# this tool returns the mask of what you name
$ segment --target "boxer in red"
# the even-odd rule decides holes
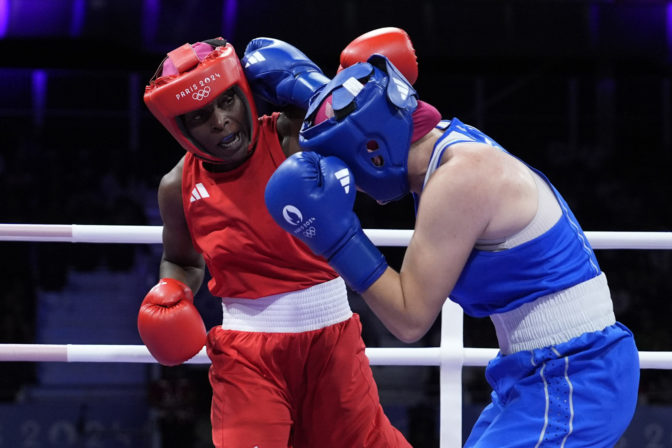
[[[277,112],[259,118],[245,71],[232,46],[221,38],[181,46],[170,52],[145,90],[144,100],[150,110],[187,152],[159,184],[158,199],[163,225],[163,253],[158,284],[149,291],[142,304],[138,318],[139,333],[153,356],[164,366],[178,365],[190,359],[205,345],[212,363],[208,374],[213,391],[211,417],[213,442],[216,447],[409,447],[408,442],[384,415],[361,337],[359,317],[350,311],[344,282],[323,258],[313,255],[307,246],[278,227],[264,206],[264,191],[271,174],[289,156],[299,151],[298,134],[303,118]],[[308,105],[307,100],[330,80],[302,52],[283,42],[269,39],[273,48],[256,48],[256,69],[278,52],[292,62],[280,76],[287,76],[285,87],[292,104]],[[206,268],[212,276],[208,286],[212,294],[222,298],[223,321],[207,333],[192,297],[201,286]],[[413,48],[396,33],[389,44]],[[370,51],[359,43],[362,52]]]

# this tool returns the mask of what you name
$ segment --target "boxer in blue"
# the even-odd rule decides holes
[[[483,410],[466,443],[466,447],[567,447],[613,447],[628,426],[636,406],[639,377],[638,353],[632,333],[615,319],[608,282],[581,227],[562,196],[542,173],[524,163],[482,132],[456,119],[442,120],[438,110],[419,100],[414,88],[385,57],[378,55],[345,69],[312,98],[300,135],[303,151],[290,157],[278,168],[267,184],[265,198],[269,211],[278,224],[328,260],[332,267],[359,293],[388,329],[402,341],[411,342],[421,338],[435,321],[447,297],[461,305],[468,315],[492,319],[501,351],[487,366],[486,376],[493,389],[491,403]],[[382,254],[365,235],[352,208],[356,192],[354,186],[383,204],[413,193],[416,205],[416,224],[399,273],[388,266]]]

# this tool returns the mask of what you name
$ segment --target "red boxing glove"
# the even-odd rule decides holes
[[[147,293],[141,305],[138,317],[138,328],[141,339],[155,359],[162,365],[171,366],[182,364],[197,354],[205,344],[206,338],[206,330],[202,318],[193,303],[193,294],[189,287],[180,281],[170,278],[163,278]]]
[[[340,64],[338,72],[358,62],[366,62],[371,55],[377,53],[386,56],[404,76],[410,84],[414,84],[418,76],[418,67],[416,54],[409,36],[403,29],[392,27],[386,27],[370,31],[358,37],[349,44],[342,52],[340,56]]]

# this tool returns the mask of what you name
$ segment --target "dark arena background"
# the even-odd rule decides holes
[[[332,77],[338,67],[340,51],[359,34],[384,26],[404,27],[414,42],[420,68],[416,86],[421,98],[435,104],[446,118],[456,117],[482,129],[509,150],[546,173],[564,195],[586,231],[671,231],[672,223],[672,0],[416,0],[412,1],[144,0],[0,0],[0,223],[135,225],[160,226],[156,196],[158,182],[184,152],[143,105],[142,90],[167,52],[184,43],[221,36],[231,41],[240,56],[249,40],[261,36],[275,37],[296,45]],[[207,364],[167,368],[147,363],[116,363],[0,362],[0,447],[130,447],[134,448],[211,447]],[[93,244],[0,242],[0,343],[61,344],[141,344],[136,327],[137,310],[145,293],[157,280],[161,244]],[[672,253],[668,250],[597,250],[597,257],[611,284],[617,319],[632,329],[641,351],[672,351]],[[439,368],[373,366],[383,406],[391,420],[416,448],[439,447]],[[637,413],[619,448],[672,447],[672,371],[643,369]],[[355,205],[364,228],[409,229],[414,225],[411,199],[381,207],[360,195]],[[463,368],[463,434],[467,434],[490,392],[481,367]],[[354,293],[350,304],[362,317],[368,347],[407,347],[389,334]],[[465,347],[496,347],[496,339],[490,321],[464,318]],[[203,287],[195,300],[209,327],[217,324],[222,307]],[[412,346],[431,347],[439,345],[439,322],[425,338]],[[399,267],[404,248],[382,248],[392,266]]]

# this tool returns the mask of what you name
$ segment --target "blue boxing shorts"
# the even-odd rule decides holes
[[[602,330],[584,334],[559,345],[505,355],[500,354],[487,365],[486,377],[493,390],[491,395],[492,401],[481,413],[464,448],[542,448],[553,447],[576,448],[611,448],[616,444],[630,423],[636,407],[640,372],[638,352],[632,333],[618,322]]]

